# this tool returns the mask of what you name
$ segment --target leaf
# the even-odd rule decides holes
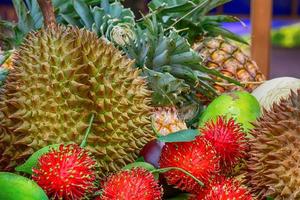
[[[143,156],[138,157],[135,161],[136,162],[145,162],[145,160]]]
[[[195,129],[186,129],[188,130],[183,130],[176,132],[170,134],[166,136],[160,136],[156,139],[161,142],[167,142],[165,143],[172,142],[187,142],[195,140],[195,137],[199,135],[200,135],[199,130]]]
[[[134,168],[141,168],[145,169],[149,171],[153,174],[154,177],[157,181],[159,178],[159,173],[152,173],[152,172],[156,170],[156,168],[152,165],[146,162],[144,162],[136,161],[136,162],[129,164],[122,168],[124,170],[130,170]]]
[[[38,167],[37,166],[37,164],[40,157],[44,154],[48,152],[52,149],[56,149],[58,148],[60,144],[53,144],[55,145],[51,145],[44,147],[41,149],[37,151],[30,156],[25,163],[21,165],[16,167],[15,170],[19,172],[23,172],[28,174],[32,174],[32,168]]]
[[[267,195],[266,200],[273,200],[275,199],[269,196],[268,197]]]
[[[190,87],[183,80],[175,78],[175,77],[168,73],[164,73],[153,71],[155,70],[150,70],[145,68],[142,75],[146,76],[149,84],[153,92],[152,95],[152,103],[155,105],[162,106],[171,105],[175,105],[184,100],[182,96],[182,94],[188,93],[190,91]]]
[[[86,3],[82,0],[74,0],[74,8],[78,14],[82,19],[84,21],[85,27],[91,30],[94,20],[93,21],[93,16],[89,8]]]
[[[184,194],[180,194],[174,197],[166,199],[169,200],[188,200],[190,196],[190,194],[186,193],[182,193]]]
[[[131,163],[122,168],[124,170],[130,170],[134,168],[143,168],[149,171],[152,171],[157,169],[152,165],[146,162],[133,162],[135,163]]]
[[[247,44],[248,46],[248,42],[242,37],[224,28],[212,25],[204,25],[204,29],[208,32],[212,34],[210,35],[217,36],[221,35],[225,38],[228,38],[244,44]]]
[[[199,185],[204,186],[204,183],[197,178],[193,175],[187,171],[181,168],[177,167],[165,167],[167,168],[162,168],[153,170],[152,173],[154,174],[158,174],[165,173],[172,170],[177,170],[184,173],[186,175],[190,177],[196,181]]]

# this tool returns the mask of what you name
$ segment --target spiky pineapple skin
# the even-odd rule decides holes
[[[252,133],[254,137],[250,144],[249,158],[247,162],[247,170],[245,174],[247,178],[245,182],[252,188],[252,192],[257,195],[261,199],[267,196],[273,197],[276,200],[300,200],[300,170],[299,166],[300,158],[300,88],[295,94],[293,91],[288,99],[282,99],[279,104],[274,104],[272,110],[263,112],[264,114],[255,124],[255,129],[253,129]]]
[[[87,149],[91,151],[100,164],[100,176],[112,171],[116,171],[137,158],[140,149],[148,142],[154,138],[154,134],[151,129],[151,121],[152,109],[149,105],[151,93],[146,88],[146,84],[143,78],[139,77],[139,71],[132,68],[133,62],[124,56],[115,48],[91,32],[72,27],[61,26],[51,29],[43,29],[37,32],[31,32],[14,56],[14,65],[7,79],[1,95],[0,110],[0,170],[10,170],[15,166],[25,161],[32,153],[41,148],[51,144],[74,142],[80,144],[92,113],[94,113],[95,117],[89,137]]]
[[[194,43],[193,49],[198,52],[203,59],[203,64],[209,68],[216,70],[220,72],[224,75],[234,79],[244,84],[243,89],[239,86],[233,85],[226,85],[227,84],[223,79],[217,78],[221,84],[215,84],[215,88],[221,93],[234,91],[237,90],[245,90],[251,93],[261,82],[265,80],[265,77],[259,69],[256,63],[237,46],[225,40],[220,36],[218,37],[213,37],[203,38]],[[223,86],[222,83],[226,83]]]
[[[177,109],[174,107],[156,107],[155,109],[152,117],[154,118],[154,126],[159,134],[163,135],[167,135],[181,130],[187,129],[186,123],[182,120],[179,118],[179,115]]]

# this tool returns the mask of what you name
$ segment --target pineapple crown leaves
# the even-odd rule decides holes
[[[149,13],[156,13],[160,21],[164,24],[166,28],[174,27],[178,30],[182,30],[181,33],[185,36],[192,42],[197,39],[198,35],[205,36],[216,36],[221,35],[225,38],[231,39],[239,42],[247,44],[247,42],[241,37],[237,35],[222,27],[222,22],[241,22],[242,26],[244,24],[241,20],[234,16],[220,15],[209,16],[208,13],[217,7],[231,1],[232,0],[152,0],[148,5],[151,12]]]
[[[137,68],[146,69],[143,74],[147,77],[150,86],[154,92],[152,102],[159,105],[182,105],[186,101],[190,101],[190,97],[196,97],[191,94],[196,92],[200,92],[211,98],[217,95],[211,85],[214,81],[206,74],[213,74],[219,76],[223,76],[216,71],[208,69],[200,64],[202,60],[198,53],[192,50],[187,40],[183,37],[174,29],[165,30],[160,22],[158,22],[155,13],[150,16],[146,16],[137,24],[136,33],[136,40],[131,40],[131,42],[123,47],[123,49],[130,58],[135,59]]]

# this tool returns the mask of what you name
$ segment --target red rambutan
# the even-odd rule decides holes
[[[189,199],[192,200],[252,200],[253,198],[249,191],[244,187],[236,180],[232,178],[221,177],[217,177],[205,190],[202,190],[195,196]]]
[[[41,156],[38,162],[37,168],[33,170],[33,174],[32,176],[33,180],[37,182],[39,186],[45,190],[48,196],[52,199],[77,200],[83,199],[89,194],[93,193],[97,188],[95,181],[97,177],[97,173],[96,169],[97,165],[96,161],[91,157],[89,152],[75,144],[71,144],[67,145],[60,145],[57,150],[53,150]]]
[[[130,170],[124,170],[117,173],[108,177],[106,181],[103,183],[101,196],[96,199],[103,200],[161,200],[163,195],[162,189],[151,173],[145,169],[139,168],[135,168]]]
[[[205,184],[208,184],[212,177],[218,172],[219,168],[219,157],[216,152],[214,148],[206,139],[201,136],[197,136],[195,140],[190,142],[186,142],[166,143],[162,151],[159,164],[160,164],[160,168],[166,168],[173,167],[180,168],[186,171],[191,174]],[[174,169],[164,173],[164,177],[165,177],[168,184],[173,185],[180,189],[188,192],[192,192],[201,188],[198,182],[193,179],[193,178],[178,170]]]
[[[247,143],[246,141],[245,134],[242,129],[232,118],[227,120],[222,117],[218,117],[216,122],[211,121],[206,123],[204,127],[200,129],[200,130],[203,135],[215,148],[220,157],[220,165],[222,169],[226,172],[231,171],[235,165],[239,163],[240,160],[246,156]]]

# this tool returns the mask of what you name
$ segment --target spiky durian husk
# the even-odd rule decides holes
[[[274,104],[272,110],[268,111],[255,123],[255,128],[252,132],[254,138],[251,142],[250,158],[247,162],[248,172],[246,175],[248,180],[245,182],[250,185],[257,196],[261,198],[268,195],[272,197],[276,200],[290,199],[291,200],[300,200],[300,170],[299,166],[300,160],[300,88],[296,93],[292,92],[291,96],[287,99],[282,100],[278,105]]]
[[[48,29],[30,33],[15,55],[14,66],[7,79],[4,91],[1,95],[0,111],[0,169],[8,170],[22,162],[35,151],[50,144],[73,142],[79,143],[81,142],[91,114],[95,113],[95,117],[88,140],[88,148],[94,155],[99,162],[101,168],[100,175],[104,175],[106,172],[118,170],[126,164],[134,160],[143,146],[155,136],[151,129],[151,122],[150,118],[152,109],[149,105],[151,93],[146,88],[145,80],[139,77],[139,71],[132,68],[133,62],[124,56],[110,44],[101,39],[97,39],[97,35],[88,31],[70,27],[57,27],[53,29]]]
[[[226,92],[245,89],[246,91],[250,92],[258,86],[260,82],[265,80],[265,78],[255,62],[247,55],[241,50],[241,48],[227,41],[220,36],[218,37],[210,37],[201,39],[193,45],[194,50],[198,52],[203,58],[204,63],[208,68],[213,69],[220,71],[224,75],[234,79],[242,83],[244,83],[244,87],[242,88],[236,85],[225,85],[228,83],[226,81],[219,78],[215,77],[221,84],[215,84],[215,88],[221,93]]]

